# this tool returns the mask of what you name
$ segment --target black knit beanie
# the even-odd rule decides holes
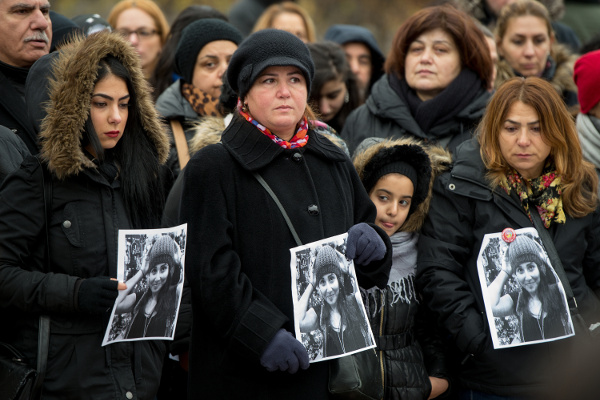
[[[326,245],[319,249],[314,263],[314,267],[315,281],[317,286],[323,276],[330,273],[334,273],[340,281],[341,277],[340,260],[337,255],[335,250],[329,245]]]
[[[432,174],[431,163],[428,155],[421,146],[409,144],[381,148],[369,161],[364,168],[362,182],[368,194],[376,184],[379,179],[385,175],[392,173],[399,173],[409,178],[413,184],[414,190],[410,210],[412,211],[427,198]]]
[[[540,244],[526,235],[522,234],[518,234],[513,242],[509,243],[506,257],[510,266],[512,267],[514,273],[516,267],[527,262],[534,262],[538,267],[542,273],[545,273],[545,261],[543,257],[543,250]]]
[[[149,270],[151,270],[155,265],[163,263],[168,263],[170,268],[170,274],[171,274],[175,265],[174,256],[176,252],[177,246],[174,240],[168,235],[163,235],[158,239],[156,240],[151,249],[149,255],[150,260],[149,265]]]
[[[227,71],[227,77],[232,88],[242,100],[246,95],[259,75],[267,68],[273,66],[294,66],[300,69],[306,80],[308,94],[309,93],[314,75],[314,64],[308,47],[297,37],[289,32],[273,29],[265,29],[253,33],[241,43],[230,61]]]
[[[221,40],[228,40],[238,45],[242,42],[243,37],[239,30],[227,22],[220,19],[208,18],[195,21],[184,28],[176,50],[175,60],[176,72],[188,83],[192,83],[194,68],[198,55],[204,46],[211,42]]]

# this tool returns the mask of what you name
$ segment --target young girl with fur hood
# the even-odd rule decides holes
[[[118,233],[119,229],[145,229],[158,227],[164,200],[159,175],[160,164],[165,163],[169,149],[169,142],[156,112],[134,48],[116,33],[100,32],[85,38],[78,38],[62,49],[54,61],[49,87],[49,101],[41,128],[41,161],[32,156],[25,159],[18,170],[7,177],[0,189],[0,303],[3,307],[3,338],[23,353],[32,366],[36,364],[40,315],[49,316],[50,322],[47,366],[43,386],[43,398],[49,400],[92,399],[155,399],[166,345],[163,341],[142,341],[117,343],[102,347],[102,342],[112,307],[123,284],[116,282]],[[46,214],[44,183],[51,185]],[[49,259],[45,256],[49,245]]]
[[[392,263],[387,287],[383,289],[375,287],[366,290],[361,288],[378,351],[385,392],[384,399],[403,399],[418,400],[436,397],[447,391],[449,385],[444,366],[440,341],[432,334],[436,328],[425,329],[424,325],[427,321],[420,306],[420,297],[414,286],[419,231],[427,213],[431,197],[431,185],[435,176],[445,170],[452,160],[449,153],[439,147],[427,147],[414,139],[387,140],[379,138],[370,138],[364,140],[357,149],[354,159],[354,165],[365,188],[377,209],[376,224],[390,236],[393,250]]]

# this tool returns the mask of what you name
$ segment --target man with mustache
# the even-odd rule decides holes
[[[25,90],[25,82],[30,68],[35,61],[49,52],[52,36],[51,23],[49,15],[50,3],[46,0],[0,0],[0,55],[0,117],[0,125],[6,126],[21,138],[33,155],[39,153],[36,134],[29,127],[24,94]]]

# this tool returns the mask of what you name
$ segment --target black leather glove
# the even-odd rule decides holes
[[[351,227],[348,232],[346,251],[346,257],[353,260],[360,265],[367,265],[376,260],[380,260],[384,258],[387,250],[384,242],[376,231],[366,223],[360,223]]]
[[[81,280],[77,293],[77,306],[80,311],[92,314],[102,314],[107,312],[107,310],[113,307],[118,294],[118,280],[112,280],[106,276],[102,276],[100,277],[94,277]]]
[[[280,329],[267,346],[260,359],[261,364],[270,372],[278,370],[286,371],[292,374],[297,372],[299,367],[306,370],[309,366],[309,359],[308,354],[304,346],[289,332],[284,329]]]

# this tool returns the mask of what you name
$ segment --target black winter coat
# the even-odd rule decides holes
[[[456,368],[460,382],[466,388],[504,396],[542,396],[552,379],[564,373],[566,362],[560,358],[569,353],[576,340],[571,338],[545,343],[493,350],[477,269],[476,260],[485,234],[499,232],[508,227],[515,229],[531,227],[532,223],[520,203],[509,196],[501,188],[491,191],[485,177],[486,171],[479,153],[479,143],[474,139],[459,146],[455,156],[455,164],[451,171],[440,176],[434,184],[434,193],[429,212],[419,243],[417,282],[428,304],[454,340],[460,363]],[[600,302],[596,294],[600,292],[600,270],[597,266],[600,258],[600,215],[597,211],[584,217],[575,219],[568,216],[565,224],[554,223],[549,230],[575,296],[580,312],[589,325],[600,320]],[[547,368],[552,365],[554,376]]]
[[[101,315],[90,315],[83,312],[77,304],[81,280],[93,277],[117,277],[117,262],[118,230],[132,227],[124,202],[120,178],[108,179],[84,151],[81,145],[99,62],[109,53],[119,58],[130,75],[136,98],[142,132],[149,140],[137,146],[146,146],[144,165],[156,164],[167,159],[168,142],[155,111],[139,65],[139,58],[130,45],[116,34],[98,33],[86,39],[77,39],[62,49],[54,65],[56,79],[50,87],[51,103],[41,131],[43,167],[33,156],[28,156],[19,169],[7,177],[0,188],[0,299],[4,320],[1,336],[13,344],[35,365],[37,354],[38,319],[40,314],[47,314],[51,318],[47,373],[43,385],[43,400],[107,400],[126,399],[153,400],[157,392],[166,344],[159,341],[142,341],[101,346],[111,310]],[[51,260],[45,262],[46,246],[43,173],[42,168],[49,169],[52,184],[49,215],[48,239]]]
[[[100,276],[117,277],[117,247],[118,229],[131,229],[121,198],[118,180],[111,184],[96,170],[84,170],[81,174],[63,181],[53,178],[52,187],[52,206],[49,232],[51,258],[49,267],[45,267],[45,243],[42,171],[36,159],[30,155],[23,163],[22,168],[7,178],[0,193],[0,302],[18,313],[6,326],[11,326],[9,340],[31,360],[36,360],[38,315],[47,312],[51,319],[48,370],[44,385],[44,399],[122,399],[129,391],[138,399],[152,399],[157,389],[166,345],[160,341],[144,341],[101,346],[109,314],[103,316],[82,314],[77,307],[76,283],[79,279]]]
[[[408,136],[445,147],[452,152],[460,143],[471,138],[476,127],[484,112],[491,94],[484,90],[472,103],[457,114],[454,118],[433,127],[427,132],[423,132],[411,114],[410,109],[390,85],[389,77],[386,73],[373,85],[371,94],[365,103],[353,111],[348,117],[340,136],[347,142],[351,155],[355,152],[356,148],[365,138],[376,137],[397,139]]]
[[[259,172],[276,194],[286,210],[302,242],[307,243],[343,233],[356,223],[374,220],[376,210],[364,189],[349,158],[337,147],[318,133],[309,130],[309,140],[304,148],[289,150],[281,148],[241,117],[235,117],[223,134],[222,143],[205,147],[193,156],[184,171],[184,187],[181,208],[181,221],[188,223],[188,251],[186,255],[186,271],[192,291],[193,321],[190,360],[190,397],[206,399],[328,399],[328,361],[315,363],[293,375],[286,372],[268,372],[259,362],[260,356],[277,331],[282,328],[294,333],[289,249],[297,246],[279,210],[269,195],[253,176],[252,171]],[[386,233],[373,225],[390,250],[384,260],[365,266],[356,266],[359,282],[369,288],[374,285],[385,286],[391,262],[391,245]]]

